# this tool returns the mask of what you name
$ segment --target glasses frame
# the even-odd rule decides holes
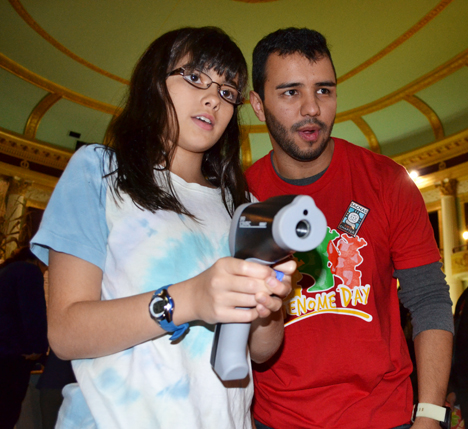
[[[180,67],[168,73],[168,77],[175,75],[181,75],[185,81],[195,88],[203,90],[209,89],[214,82],[218,87],[218,93],[222,99],[232,105],[237,106],[243,104],[243,98],[238,88],[233,85],[225,83],[223,84],[216,82],[206,73],[198,69],[193,70],[206,76],[210,81],[209,85],[206,88],[195,85],[195,84],[186,78],[189,77],[185,73],[187,69],[184,67]],[[238,93],[238,99],[234,102],[227,99],[221,94],[221,90],[222,86],[226,86],[230,88],[235,89]]]

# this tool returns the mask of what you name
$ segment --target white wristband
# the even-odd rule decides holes
[[[450,419],[450,414],[447,413],[447,408],[428,403],[419,403],[414,406],[413,411],[412,421],[414,422],[415,418],[420,417],[425,417],[433,419],[441,423],[441,427],[450,427],[446,425]]]

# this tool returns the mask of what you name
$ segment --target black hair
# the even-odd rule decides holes
[[[177,117],[166,83],[168,75],[182,58],[189,57],[186,66],[207,71],[212,69],[229,81],[236,79],[238,88],[243,94],[247,81],[247,67],[242,52],[226,33],[215,27],[190,28],[186,27],[166,33],[153,42],[139,60],[135,68],[131,79],[127,101],[121,113],[110,126],[110,166],[114,168],[115,177],[113,190],[119,198],[121,192],[127,193],[138,207],[154,212],[161,209],[168,210],[193,217],[178,199],[172,187],[169,171],[179,133],[178,122],[170,119]],[[238,107],[235,105],[233,115],[226,129],[216,144],[205,152],[202,163],[202,174],[214,185],[220,188],[224,205],[230,214],[248,198],[247,185],[242,172],[240,156],[240,130],[238,120]],[[155,168],[164,172],[168,191],[163,190],[156,180],[154,172]],[[230,201],[227,191],[233,196]]]
[[[336,77],[336,73],[326,39],[321,33],[307,28],[300,28],[290,27],[278,30],[266,36],[258,42],[253,52],[252,81],[254,90],[264,101],[264,86],[266,78],[266,64],[268,59],[271,54],[275,53],[281,56],[291,55],[297,53],[314,62],[324,57],[329,57]]]

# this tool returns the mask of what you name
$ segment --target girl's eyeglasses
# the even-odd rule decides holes
[[[188,70],[183,67],[180,67],[169,73],[168,76],[181,75],[184,79],[186,81],[193,86],[199,89],[208,89],[214,82],[218,87],[218,92],[222,99],[233,105],[238,105],[242,104],[242,98],[240,92],[235,86],[227,84],[220,84],[213,81],[209,75],[199,70]]]

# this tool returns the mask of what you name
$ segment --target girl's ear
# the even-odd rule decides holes
[[[257,117],[260,121],[265,122],[265,117],[263,103],[259,95],[254,91],[250,91],[250,103]]]

